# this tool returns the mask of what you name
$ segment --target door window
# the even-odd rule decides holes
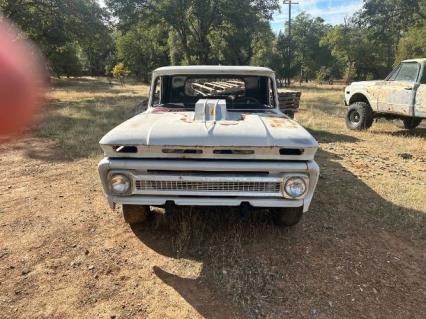
[[[395,77],[394,81],[397,81],[416,82],[420,68],[419,64],[415,62],[411,63],[402,63],[400,67],[399,71]]]
[[[274,106],[275,106],[275,96],[274,87],[272,79],[269,79],[269,86],[268,84],[269,88],[269,105]]]
[[[426,84],[426,67],[423,67],[423,73],[421,81],[421,84]]]
[[[155,81],[153,93],[152,99],[153,97],[153,101],[152,105],[155,106],[160,104],[161,92],[161,78],[157,78]]]
[[[388,81],[395,81],[396,78],[400,70],[401,66],[398,66],[390,75],[388,78]]]

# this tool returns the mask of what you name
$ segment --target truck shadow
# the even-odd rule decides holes
[[[415,129],[411,130],[403,130],[403,129],[396,131],[375,131],[374,134],[387,135],[397,137],[418,137],[425,138],[426,136],[426,128],[424,123],[423,125]]]
[[[391,249],[387,234],[407,231],[407,236],[424,237],[426,220],[422,212],[396,205],[386,200],[339,163],[340,158],[332,153],[320,151],[317,159],[322,169],[322,174],[310,213],[305,216],[302,223],[292,228],[278,228],[273,225],[266,210],[253,213],[247,222],[240,221],[238,209],[208,208],[183,208],[176,215],[173,221],[151,221],[148,225],[132,227],[134,234],[146,245],[162,255],[178,259],[185,259],[203,263],[202,269],[197,279],[189,279],[166,271],[159,267],[154,267],[153,271],[165,284],[173,288],[205,318],[236,318],[319,317],[355,317],[359,315],[359,303],[370,309],[370,316],[399,317],[397,315],[417,313],[416,305],[422,304],[421,295],[422,284],[416,283],[407,274],[407,268],[420,276],[423,260],[415,257],[409,240],[405,241],[410,253],[398,250],[399,258],[406,258],[404,263],[394,264],[390,267],[377,262],[389,255]],[[318,137],[322,143],[337,141],[356,142],[353,138],[321,132]],[[360,283],[367,283],[369,292],[361,293],[359,287]],[[401,307],[392,302],[396,295],[399,299]],[[376,298],[380,298],[380,304],[375,303]],[[358,304],[353,302],[351,298],[356,298]],[[392,277],[392,285],[387,284]],[[345,299],[345,294],[353,297]]]

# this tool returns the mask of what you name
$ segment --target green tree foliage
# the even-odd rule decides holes
[[[64,75],[68,77],[72,76],[76,76],[80,75],[82,70],[82,66],[80,61],[78,57],[78,53],[76,49],[76,44],[72,43],[68,43],[62,46],[57,47],[55,51],[50,52],[49,57],[50,68],[57,77]]]
[[[117,42],[117,59],[124,62],[125,65],[127,65],[138,80],[142,80],[146,82],[149,80],[149,73],[156,68],[168,64],[169,59],[168,52],[168,45],[167,40],[168,36],[168,32],[159,26],[148,26],[142,23],[139,23],[133,27],[127,32],[123,34],[118,34],[116,42]]]
[[[122,86],[124,86],[125,77],[126,78],[127,78],[131,72],[130,71],[123,63],[118,63],[117,66],[116,64],[112,70],[112,73],[113,77],[119,79]]]
[[[269,0],[265,1],[255,0],[242,0],[238,1],[228,0],[157,0],[153,1],[135,0],[108,0],[107,4],[120,21],[118,27],[125,33],[129,31],[134,23],[142,20],[147,21],[152,25],[157,24],[168,30],[168,38],[172,38],[173,46],[170,51],[171,61],[181,64],[201,64],[224,63],[240,64],[249,63],[251,55],[252,35],[259,24],[271,19],[272,12],[278,8],[278,0]],[[180,48],[180,55],[175,47]]]
[[[399,43],[396,60],[397,63],[405,59],[414,58],[422,58],[426,57],[426,26],[412,28],[404,34]]]
[[[320,41],[327,33],[331,27],[321,18],[313,18],[309,15],[303,13],[297,16],[293,24],[292,38],[294,49],[294,60],[292,74],[293,76],[299,71],[300,76],[306,79],[310,78],[314,78],[321,67],[328,67],[334,62],[329,49],[320,45]]]
[[[269,24],[274,12],[279,9],[280,0],[105,0],[107,8],[101,8],[96,0],[0,0],[1,13],[23,29],[23,34],[38,44],[46,57],[53,74],[67,76],[83,74],[99,75],[110,74],[114,66],[120,62],[127,66],[134,76],[141,81],[149,81],[149,73],[158,66],[170,64],[177,65],[186,64],[259,65],[274,68],[280,82],[288,76],[307,80],[343,77],[347,79],[383,78],[395,64],[403,59],[426,56],[425,30],[426,26],[426,0],[364,0],[362,9],[341,25],[330,26],[323,19],[303,13],[294,18],[291,40],[286,26],[285,31],[274,35]],[[292,54],[291,69],[288,69],[289,50]]]
[[[389,72],[395,61],[396,54],[402,35],[420,20],[424,20],[425,16],[421,10],[424,0],[365,0],[363,8],[355,17],[356,22],[360,24],[363,28],[367,30],[369,35],[369,41],[374,43],[375,51],[380,53],[385,62],[385,71]]]
[[[419,1],[419,6],[418,11],[415,12],[415,16],[417,16],[415,23],[408,28],[408,31],[403,33],[398,45],[396,60],[396,64],[405,59],[414,58],[422,58],[426,57],[426,0]]]
[[[273,67],[275,63],[277,52],[276,53],[275,37],[268,23],[259,26],[258,30],[253,34],[252,39],[251,49],[252,51],[251,64],[260,66]]]
[[[356,25],[352,24],[350,25],[341,25],[335,26],[321,41],[321,45],[329,47],[334,58],[345,66],[345,78],[348,82],[354,79],[363,79],[375,68],[371,66],[377,65],[380,62],[376,60],[374,45],[369,41],[367,32]]]
[[[80,74],[82,70],[93,75],[103,73],[104,66],[103,62],[114,47],[110,33],[106,23],[108,18],[105,11],[101,9],[95,0],[0,0],[0,9],[3,15],[12,21],[21,28],[25,36],[37,43],[48,60],[53,71],[58,75]]]

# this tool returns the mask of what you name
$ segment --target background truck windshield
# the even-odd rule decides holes
[[[191,109],[195,107],[195,103],[201,99],[226,99],[228,109],[238,109],[251,110],[270,108],[275,106],[274,97],[274,93],[271,79],[267,77],[247,76],[211,76],[205,75],[195,76],[191,75],[187,76],[165,76],[156,80],[156,89],[154,93],[154,101],[153,106],[164,106],[170,108],[180,108]]]

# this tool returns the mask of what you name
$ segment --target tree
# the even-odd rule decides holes
[[[355,17],[356,22],[368,29],[370,35],[369,40],[374,43],[375,51],[380,51],[385,59],[386,65],[385,73],[392,69],[394,62],[396,53],[402,34],[415,24],[419,20],[424,20],[425,16],[422,10],[424,0],[366,0],[362,10]]]
[[[344,64],[346,68],[345,77],[348,82],[355,78],[360,79],[365,78],[372,69],[371,66],[377,65],[377,59],[374,53],[375,49],[373,44],[369,40],[365,30],[354,24],[346,24],[333,27],[328,34],[321,40],[321,45],[330,47],[332,54],[336,60]]]
[[[249,62],[251,54],[251,35],[258,22],[271,20],[272,12],[279,8],[277,0],[262,1],[258,0],[242,0],[238,1],[228,0],[157,0],[153,1],[133,0],[108,0],[107,4],[120,21],[117,27],[126,32],[131,29],[131,22],[136,23],[143,20],[150,21],[150,25],[161,24],[169,29],[169,35],[175,39],[175,44],[183,51],[183,58],[179,63],[196,64],[209,64],[229,60]],[[216,48],[226,48],[226,52],[221,52]],[[173,54],[173,61],[179,55]]]
[[[419,7],[415,14],[417,16],[416,23],[408,28],[407,32],[403,33],[398,45],[395,64],[399,64],[402,60],[412,58],[422,58],[426,57],[426,0],[421,0],[423,1],[419,1]]]
[[[292,26],[292,42],[288,37],[288,27],[285,34],[281,33],[278,36],[277,46],[281,56],[283,63],[282,72],[292,77],[298,76],[302,79],[308,80],[316,77],[317,72],[323,67],[330,68],[337,63],[331,53],[329,47],[320,45],[321,40],[328,32],[332,28],[321,18],[315,18],[305,13],[301,13],[294,19]],[[288,58],[288,50],[292,50],[292,55],[294,59],[291,70],[287,70],[288,66],[284,61]]]
[[[269,24],[266,23],[260,26],[262,27],[257,29],[252,38],[251,50],[252,50],[251,64],[259,66],[273,67],[276,59],[275,36],[270,28]]]
[[[138,80],[149,81],[149,72],[158,67],[169,64],[168,47],[167,39],[168,37],[168,31],[158,26],[151,26],[140,22],[124,34],[118,33],[117,36],[117,60],[124,62],[135,75]]]
[[[315,77],[319,69],[323,66],[329,66],[333,61],[330,51],[327,47],[320,46],[320,41],[327,33],[330,28],[322,18],[314,18],[304,13],[297,16],[293,24],[293,33],[292,38],[295,48],[294,52],[295,62],[295,66],[300,72],[300,76],[306,79],[311,79]]]
[[[396,63],[398,63],[405,59],[422,58],[426,57],[426,26],[419,27],[414,27],[404,34],[399,43],[397,53],[396,59]]]
[[[106,56],[113,48],[113,42],[106,24],[107,16],[105,10],[101,9],[96,0],[0,0],[0,9],[5,17],[11,20],[21,28],[24,36],[37,43],[46,57],[53,71],[57,74],[71,67],[71,61],[75,62],[72,74],[79,68],[85,67],[89,73],[102,73],[103,67],[102,62]]]

